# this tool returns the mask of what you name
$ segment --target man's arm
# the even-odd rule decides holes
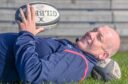
[[[69,53],[64,52],[64,51],[52,54],[50,54],[50,57],[48,61],[41,59],[38,57],[38,53],[35,50],[36,46],[35,45],[35,38],[34,36],[38,33],[42,31],[44,29],[36,29],[35,24],[34,13],[34,9],[29,7],[29,4],[27,7],[28,13],[26,18],[22,10],[20,10],[20,11],[22,18],[23,22],[19,23],[20,29],[19,35],[16,41],[14,48],[15,57],[16,65],[18,72],[20,76],[21,80],[25,81],[29,81],[34,83],[38,83],[42,81],[47,81],[64,82],[68,82],[73,80],[74,81],[78,81],[82,78],[84,71],[85,67],[86,67],[84,62],[80,57],[72,55],[73,54]]]
[[[14,47],[15,56],[16,64],[17,69],[20,76],[21,80],[26,81],[28,81],[34,83],[38,83],[44,81],[64,82],[78,81],[81,80],[82,76],[84,75],[84,71],[86,68],[84,61],[80,57],[67,52],[63,51],[56,53],[50,54],[50,57],[48,61],[38,58],[38,54],[35,50],[36,46],[35,45],[35,40],[33,34],[30,33],[25,31],[23,31],[19,33],[19,37],[17,39],[16,43]]]

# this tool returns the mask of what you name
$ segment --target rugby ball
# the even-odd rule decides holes
[[[97,72],[102,75],[103,79],[107,81],[110,80],[116,79],[120,79],[121,77],[121,72],[119,66],[117,62],[111,59],[107,59],[103,61],[99,61],[95,66],[96,67],[94,67]]]
[[[35,13],[36,17],[35,15],[36,21],[36,26],[43,26],[44,28],[48,28],[52,27],[53,28],[58,22],[60,17],[60,13],[59,12],[55,7],[51,5],[46,3],[36,2],[34,3],[30,3],[30,5],[34,7],[35,11],[36,15]],[[28,6],[24,5],[19,8],[17,10],[15,14],[15,20],[17,21],[18,20],[22,22],[20,13],[19,9],[22,8],[25,15],[27,14],[27,8],[26,7]]]

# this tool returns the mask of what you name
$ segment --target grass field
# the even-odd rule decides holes
[[[106,82],[99,80],[95,80],[92,78],[91,77],[81,83],[84,84],[128,84],[128,51],[126,52],[120,52],[115,55],[115,57],[114,55],[112,59],[116,60],[119,64],[121,69],[122,76],[120,80],[115,80]]]

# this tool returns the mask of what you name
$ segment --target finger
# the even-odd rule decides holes
[[[25,22],[26,22],[26,18],[22,9],[20,7],[20,12],[22,21]]]
[[[44,27],[40,26],[36,26],[36,29],[40,29],[38,28],[42,29],[46,29]]]
[[[38,33],[45,31],[45,29],[43,28],[38,28],[37,30],[37,34]]]
[[[35,10],[33,6],[31,6],[31,16],[33,21],[35,22]]]
[[[18,26],[20,27],[18,27],[20,31],[24,30],[24,28],[25,28],[23,23],[19,23]]]
[[[27,20],[31,21],[31,13],[30,6],[31,5],[27,4]]]
[[[16,20],[16,23],[18,24],[22,23],[18,20]]]

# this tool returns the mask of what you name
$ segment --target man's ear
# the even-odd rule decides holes
[[[102,60],[104,60],[109,57],[109,54],[107,52],[103,52],[105,53],[99,55],[99,59]]]

